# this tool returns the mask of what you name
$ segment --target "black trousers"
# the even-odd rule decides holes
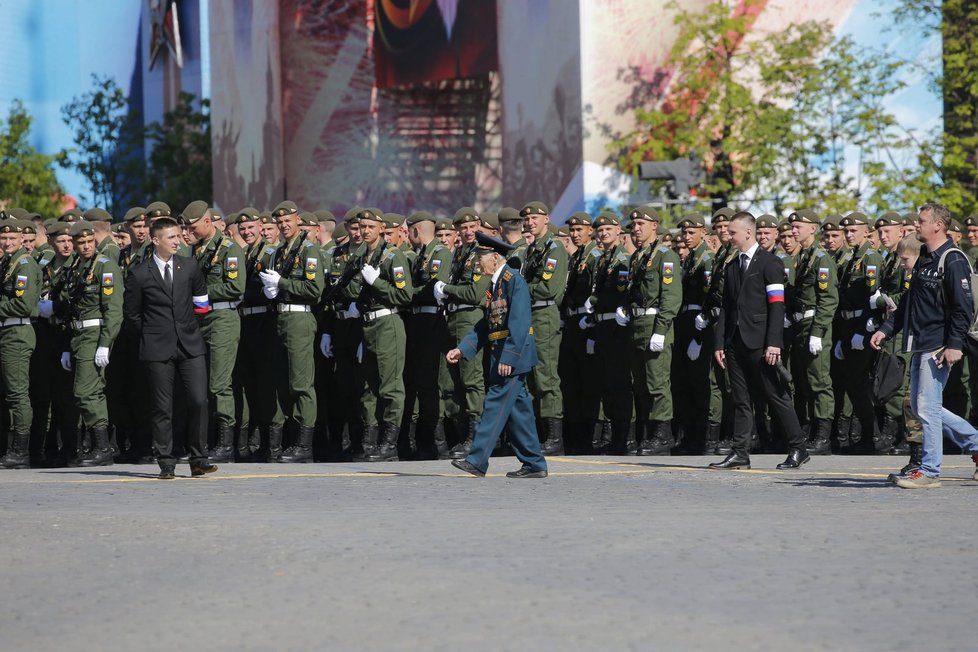
[[[749,457],[750,443],[754,422],[753,403],[769,405],[773,417],[778,421],[791,449],[805,449],[805,440],[788,389],[778,375],[775,367],[766,363],[763,358],[764,350],[745,347],[737,332],[732,343],[725,348],[726,364],[733,402],[734,422],[732,451],[745,458]]]
[[[172,452],[173,444],[173,429],[172,416],[175,378],[179,376],[183,389],[182,395],[186,419],[186,448],[191,463],[206,460],[207,425],[208,421],[207,406],[207,367],[205,355],[189,357],[181,350],[167,362],[145,362],[149,387],[151,428],[153,444],[160,466],[172,466],[175,462]]]

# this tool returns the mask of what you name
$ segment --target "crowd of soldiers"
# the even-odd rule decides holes
[[[162,201],[130,209],[118,224],[101,208],[68,211],[56,220],[12,208],[0,220],[0,369],[5,407],[0,467],[153,463],[144,374],[139,359],[139,333],[125,327],[125,281],[128,271],[152,258],[151,223],[170,216],[182,226],[186,245],[179,254],[195,259],[207,281],[209,305],[198,317],[207,348],[211,460],[225,462],[379,461],[464,458],[482,412],[487,370],[481,358],[448,366],[445,356],[483,316],[490,279],[480,273],[474,248],[478,231],[515,245],[508,264],[524,276],[531,292],[533,332],[540,361],[528,378],[544,454],[726,454],[732,419],[725,373],[714,361],[713,329],[718,316],[725,267],[734,259],[725,228],[734,211],[724,207],[709,216],[687,213],[672,232],[663,228],[657,210],[643,205],[623,212],[573,213],[558,230],[542,201],[489,213],[461,207],[450,221],[419,211],[409,217],[355,206],[339,221],[328,211],[305,212],[286,200],[267,213],[249,207],[225,216],[203,202],[193,202],[178,216]],[[791,374],[795,404],[812,454],[847,453],[906,454],[917,441],[906,406],[906,386],[883,405],[874,404],[868,380],[875,356],[867,341],[909,285],[907,258],[913,254],[916,215],[887,212],[874,220],[859,212],[821,217],[811,210],[799,210],[782,220],[767,214],[756,219],[757,241],[784,261],[786,306],[784,359]],[[969,418],[972,389],[967,364],[956,365],[946,395],[948,408]],[[758,405],[754,452],[782,452],[777,426]],[[978,245],[978,215],[951,229],[952,238]],[[179,443],[179,408],[173,422]]]

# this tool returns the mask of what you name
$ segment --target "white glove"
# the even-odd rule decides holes
[[[444,292],[444,288],[446,284],[442,281],[436,281],[436,282],[433,288],[433,294],[435,298],[439,305],[443,304],[447,296]]]
[[[279,273],[274,270],[268,270],[259,273],[260,279],[263,284],[266,288],[271,287],[277,288],[281,277]]]
[[[649,344],[649,350],[653,352],[661,352],[664,348],[665,336],[661,334],[653,334],[650,339]]]
[[[631,318],[624,307],[617,307],[615,319],[617,324],[622,327],[626,326],[630,322]]]
[[[38,310],[40,318],[49,318],[53,316],[53,301],[49,300],[40,300],[38,306]]]
[[[364,280],[367,284],[372,286],[379,277],[380,273],[379,269],[370,265],[365,265],[361,270],[361,274]]]
[[[358,363],[362,363],[363,351],[363,343],[361,342],[358,347],[356,353],[356,358]]]
[[[331,339],[331,335],[325,333],[321,336],[320,343],[320,350],[323,356],[327,358],[332,358],[333,356],[332,344]]]
[[[347,312],[347,317],[351,319],[357,319],[361,316],[356,302],[354,302],[349,305]]]
[[[869,297],[869,307],[871,310],[876,309],[877,305],[877,301],[882,297],[881,291],[878,289]]]
[[[278,286],[265,286],[263,289],[263,294],[269,299],[275,299],[279,292]]]
[[[701,331],[705,329],[709,324],[709,322],[703,314],[698,314],[694,320],[694,325],[697,331]]]
[[[582,316],[578,324],[579,327],[582,331],[593,326],[589,321],[587,316]]]
[[[109,363],[109,347],[97,347],[94,360],[95,364],[98,368],[105,368]]]
[[[593,304],[592,297],[589,297],[586,301],[584,305],[585,312],[588,314],[593,314],[595,309]]]
[[[587,355],[593,355],[595,351],[595,340],[591,339],[586,339],[586,351]]]
[[[864,350],[864,336],[860,334],[856,334],[852,337],[851,344],[851,348],[854,350]]]
[[[808,350],[812,356],[816,356],[823,350],[822,338],[814,336],[810,336],[808,343]]]
[[[692,361],[696,361],[699,357],[702,349],[702,344],[694,339],[691,340],[686,352],[688,359]]]
[[[834,357],[838,360],[845,360],[841,345],[841,341],[838,342],[836,342],[833,353]]]
[[[66,371],[71,371],[72,367],[71,356],[70,352],[63,352],[61,356],[61,364],[62,368]]]
[[[878,328],[878,326],[873,318],[869,318],[866,323],[866,328],[867,332],[871,333],[875,332]]]

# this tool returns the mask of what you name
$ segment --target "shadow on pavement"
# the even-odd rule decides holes
[[[778,484],[789,484],[798,487],[810,487],[812,486],[834,488],[856,488],[869,489],[892,488],[895,486],[885,478],[802,478],[791,480],[780,480],[774,481]]]
[[[113,477],[153,478],[158,476],[159,471],[148,473],[118,470],[110,470],[107,468],[86,470],[80,469],[66,469],[41,471],[41,473],[59,475],[75,475],[73,474],[94,476]]]

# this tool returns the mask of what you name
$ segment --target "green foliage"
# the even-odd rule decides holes
[[[28,141],[32,120],[20,101],[14,101],[5,122],[0,119],[0,204],[9,207],[19,206],[47,217],[57,216],[60,212],[63,193],[55,175],[53,164],[61,159],[64,154],[46,155],[38,152]]]
[[[152,198],[164,201],[175,210],[180,210],[194,200],[212,201],[213,187],[212,178],[209,100],[200,101],[200,111],[194,107],[196,97],[187,93],[181,93],[176,107],[164,115],[163,124],[153,123],[146,128],[147,141],[153,144],[149,158],[148,193]]]

